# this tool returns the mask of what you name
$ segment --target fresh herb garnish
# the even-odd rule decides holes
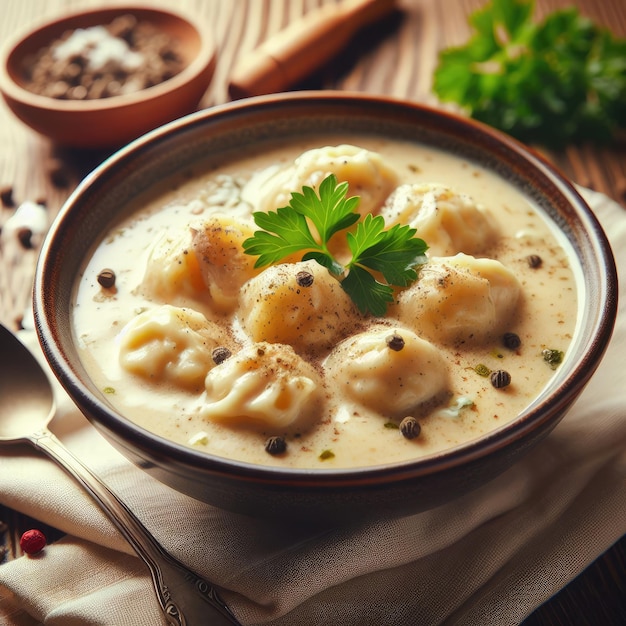
[[[474,371],[480,376],[484,377],[488,377],[491,373],[491,369],[485,365],[481,363],[474,368]]]
[[[544,349],[542,352],[543,359],[552,369],[556,369],[562,362],[564,358],[564,352],[560,350],[556,349]]]
[[[360,200],[357,196],[347,198],[348,182],[338,183],[335,175],[331,174],[320,183],[318,196],[313,188],[306,186],[299,192],[292,193],[289,205],[270,212],[255,212],[252,217],[260,229],[242,243],[246,254],[259,256],[254,267],[262,267],[279,262],[292,255],[302,253],[301,260],[315,260],[341,281],[342,287],[355,303],[361,312],[380,316],[385,314],[388,304],[393,302],[393,287],[406,287],[417,279],[416,267],[425,262],[426,243],[415,236],[416,229],[403,225],[395,225],[386,231],[383,217],[368,215],[360,222],[360,213],[354,212]],[[352,259],[344,265],[334,258],[328,247],[329,240],[338,232],[344,231],[356,224],[354,232],[345,232]],[[310,224],[315,228],[313,233]]]
[[[569,142],[593,141],[604,142],[613,139],[619,129],[626,129],[626,39],[619,39],[581,15],[575,7],[554,11],[541,23],[532,22],[534,0],[495,0],[472,14],[468,20],[475,31],[465,46],[449,48],[440,53],[439,64],[435,72],[433,89],[442,102],[456,102],[474,118],[498,128],[524,141],[559,147]]]

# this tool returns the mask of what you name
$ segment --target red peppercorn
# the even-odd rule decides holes
[[[39,529],[32,529],[23,533],[20,539],[20,546],[23,552],[27,554],[32,555],[39,553],[46,546],[46,537]]]

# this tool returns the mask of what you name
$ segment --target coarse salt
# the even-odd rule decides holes
[[[2,230],[3,235],[12,235],[21,229],[26,228],[30,230],[33,234],[43,234],[47,232],[49,225],[49,217],[45,206],[35,202],[29,201],[25,201],[18,207],[14,213],[5,223]]]
[[[88,68],[95,71],[104,69],[108,64],[114,64],[121,69],[128,72],[136,71],[144,65],[145,61],[143,54],[131,50],[126,41],[118,37],[112,36],[104,26],[95,26],[85,29],[77,29],[62,43],[57,46],[54,51],[54,59],[61,61],[68,61],[76,57],[83,57],[87,62]]]

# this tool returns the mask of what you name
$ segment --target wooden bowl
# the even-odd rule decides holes
[[[212,37],[189,18],[172,11],[154,8],[121,5],[114,7],[95,9],[63,16],[38,26],[9,43],[4,50],[0,67],[0,90],[8,106],[17,117],[34,130],[61,145],[84,148],[106,148],[119,147],[146,132],[195,110],[210,83],[215,65],[215,50]],[[68,100],[39,95],[27,89],[23,68],[25,59],[47,46],[67,31],[111,23],[114,18],[128,14],[135,16],[138,21],[145,21],[176,40],[184,63],[183,71],[165,81],[133,93],[89,100]]]
[[[213,505],[251,515],[300,518],[335,522],[372,516],[405,515],[438,506],[488,482],[516,462],[555,427],[581,392],[599,363],[608,343],[617,312],[616,269],[608,241],[591,210],[569,182],[540,157],[517,142],[479,123],[415,104],[359,94],[306,92],[253,98],[195,113],[158,129],[120,150],[82,183],[60,212],[43,246],[35,280],[34,305],[37,330],[51,368],[82,411],[110,441],[148,473],[176,489]],[[492,170],[539,205],[571,245],[571,263],[580,277],[578,322],[566,361],[532,404],[501,427],[466,444],[409,462],[351,469],[294,469],[262,466],[227,459],[179,445],[144,430],[116,411],[84,370],[71,321],[74,296],[81,268],[99,241],[139,198],[157,185],[189,171],[202,159],[251,152],[275,145],[276,140],[311,137],[321,133],[371,134],[423,143],[463,157]]]

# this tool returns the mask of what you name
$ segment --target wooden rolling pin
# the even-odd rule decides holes
[[[336,4],[327,4],[306,14],[266,41],[253,51],[238,61],[232,73],[229,85],[229,95],[234,99],[258,95],[281,92],[305,78],[338,54],[358,30],[383,18],[392,12],[395,6],[395,0],[344,0]]]

